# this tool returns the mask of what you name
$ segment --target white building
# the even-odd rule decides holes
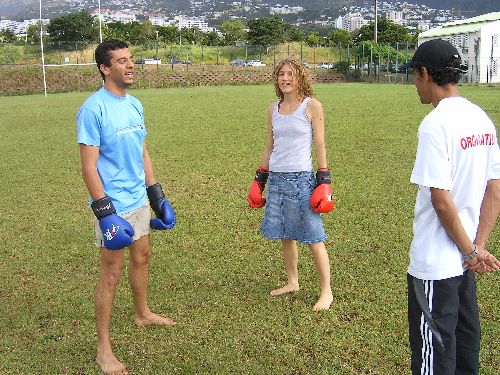
[[[421,20],[417,22],[417,29],[421,31],[426,31],[430,30],[431,26],[431,21],[429,20]]]
[[[348,13],[343,17],[341,18],[341,22],[342,26],[340,27],[339,27],[340,23],[340,19],[336,19],[335,24],[338,28],[341,28],[350,32],[360,29],[363,26],[369,23],[369,21],[364,18],[360,13]]]
[[[349,27],[348,31],[353,32],[351,31],[358,30],[363,26],[369,23],[363,16],[359,15],[360,16],[354,16],[350,18]]]
[[[100,17],[97,8],[91,12],[92,17],[101,18],[101,21],[106,23],[111,22],[131,23],[132,22],[137,21],[136,16],[136,12],[130,10],[125,13],[124,12],[111,10],[109,9],[101,8],[101,12]]]
[[[199,29],[204,32],[212,31],[214,29],[209,27],[207,22],[202,18],[192,17],[176,16],[175,18],[176,26],[180,29],[197,27]]]
[[[163,16],[150,16],[149,19],[152,24],[158,26],[164,26],[168,25],[168,20]]]
[[[396,23],[397,23],[401,22],[404,18],[403,12],[401,11],[390,11],[386,14],[386,18]]]
[[[462,59],[468,66],[467,81],[478,83],[500,83],[500,11],[491,13],[463,20],[447,23],[440,27],[429,30],[420,34],[418,41],[419,45],[426,41],[439,38],[450,41],[458,50],[461,55]]]
[[[25,20],[21,22],[9,20],[0,20],[0,30],[6,29],[11,31],[17,36],[22,37],[26,36],[29,26],[38,24],[39,19],[32,19],[28,20]],[[42,19],[42,23],[45,25],[48,25],[50,21],[49,19]]]
[[[13,32],[13,33],[17,35],[16,31],[17,31],[20,26],[20,22],[9,20],[0,20],[0,30],[9,30]]]
[[[334,22],[334,24],[335,28],[342,29],[343,27],[343,20],[342,16],[339,16]]]
[[[270,7],[270,13],[271,15],[280,14],[296,14],[301,12],[304,11],[304,7],[297,6],[291,7],[287,5],[282,6]]]

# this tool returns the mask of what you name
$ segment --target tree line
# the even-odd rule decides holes
[[[78,13],[72,13],[51,19],[48,25],[43,26],[48,34],[47,42],[55,46],[69,48],[82,43],[93,43],[98,41],[100,31],[104,39],[109,38],[116,38],[125,40],[134,45],[152,46],[159,42],[167,44],[184,44],[214,46],[227,46],[234,45],[236,41],[245,41],[248,45],[263,46],[271,46],[289,42],[298,42],[305,43],[312,47],[358,45],[363,42],[374,40],[374,25],[371,23],[351,32],[342,29],[321,27],[314,30],[306,31],[277,17],[265,17],[250,20],[245,24],[239,20],[225,20],[220,27],[220,33],[213,31],[204,32],[198,28],[185,28],[180,30],[175,26],[155,26],[147,19],[126,23],[119,22],[101,23],[101,31],[99,29],[99,21],[84,10]],[[386,19],[380,19],[377,24],[378,32],[378,42],[382,44],[415,44],[417,36],[403,26]],[[40,24],[29,26],[25,42],[39,44]],[[0,42],[9,43],[17,42],[16,37],[10,30],[0,30]]]

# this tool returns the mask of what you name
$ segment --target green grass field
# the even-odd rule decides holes
[[[178,225],[171,231],[152,233],[153,257],[150,275],[150,304],[153,310],[175,318],[179,324],[174,328],[149,327],[141,330],[133,325],[132,300],[125,271],[118,287],[111,331],[115,352],[134,374],[409,374],[406,307],[406,273],[416,187],[408,182],[415,157],[417,125],[432,108],[420,104],[415,89],[411,85],[336,84],[316,86],[316,96],[324,105],[327,128],[327,154],[334,177],[333,187],[337,209],[323,218],[330,238],[326,244],[330,254],[334,302],[330,311],[317,314],[310,311],[320,292],[313,261],[306,247],[300,247],[299,271],[302,291],[289,296],[271,298],[268,293],[286,280],[279,243],[263,239],[257,231],[264,211],[247,209],[246,196],[264,145],[267,106],[274,99],[272,86],[131,90],[145,106],[149,148],[158,177],[177,212]],[[99,374],[94,361],[96,338],[93,297],[98,271],[98,253],[93,244],[92,216],[86,205],[86,190],[81,179],[75,120],[78,108],[90,93],[73,93],[42,96],[0,97],[0,188],[2,195],[0,206],[0,332],[0,374]],[[479,277],[478,290],[482,322],[481,375],[497,375],[500,350],[500,294],[497,273]],[[500,126],[500,87],[461,87],[462,94],[483,107]],[[497,229],[491,238],[490,250],[500,256],[500,234]]]

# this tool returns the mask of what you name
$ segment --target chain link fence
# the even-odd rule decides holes
[[[159,42],[130,46],[139,73],[143,72],[142,76],[151,78],[137,85],[143,87],[167,87],[179,85],[228,84],[262,83],[269,80],[274,66],[283,58],[290,57],[303,62],[317,82],[362,81],[401,83],[412,81],[412,75],[397,72],[398,67],[405,63],[414,51],[405,46],[377,45],[371,44],[322,47],[315,47],[302,43],[287,43],[269,47],[248,45],[234,46],[213,46],[168,44]],[[100,80],[95,68],[94,53],[97,43],[77,43],[49,44],[44,47],[44,61],[49,77],[66,76],[70,70],[73,78],[67,81],[68,89],[60,87],[61,78],[53,78],[58,91],[85,90],[92,89],[94,84]],[[22,81],[26,77],[37,82],[37,76],[41,74],[41,50],[39,45],[24,43],[0,44],[0,73],[7,78],[15,72]],[[32,83],[24,93],[37,92],[38,83]],[[249,60],[258,60],[262,62],[261,66],[244,66]],[[222,72],[208,77],[208,72]]]

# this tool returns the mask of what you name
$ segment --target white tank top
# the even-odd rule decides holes
[[[312,125],[306,115],[306,108],[312,97],[306,97],[295,111],[289,115],[281,115],[278,110],[279,100],[275,105],[272,115],[272,127],[274,143],[269,162],[269,170],[275,172],[294,172],[313,171],[312,157],[311,153],[312,149],[312,140],[313,136],[312,129]]]

